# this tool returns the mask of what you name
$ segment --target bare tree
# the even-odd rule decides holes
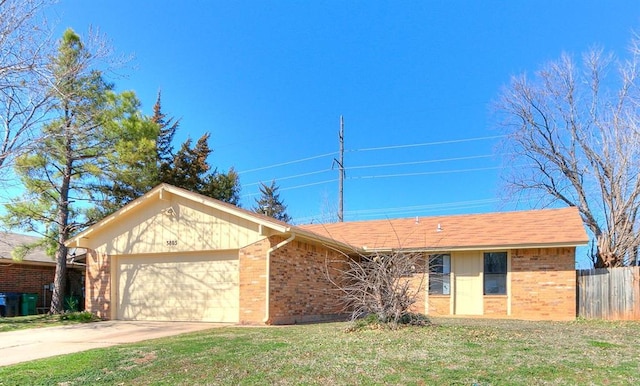
[[[579,62],[566,54],[548,64],[530,78],[525,75],[512,78],[510,85],[503,90],[497,105],[507,137],[507,152],[514,158],[510,163],[515,166],[507,177],[509,194],[522,194],[544,206],[557,202],[578,208],[584,222],[595,238],[595,245],[590,256],[595,267],[611,267],[637,263],[639,241],[638,214],[640,192],[640,114],[640,98],[638,78],[640,59],[639,39],[635,38],[628,58],[620,60],[600,49],[592,49],[584,54]]]
[[[351,313],[351,319],[355,320],[368,315],[375,315],[378,321],[395,327],[404,322],[412,316],[411,307],[418,301],[425,290],[424,283],[426,274],[424,253],[395,251],[387,253],[374,253],[370,254],[358,253],[354,256],[343,255],[347,262],[343,265],[337,264],[327,265],[327,275],[331,281],[342,294],[342,299],[346,310]]]
[[[54,46],[51,42],[51,36],[41,12],[47,5],[51,4],[52,0],[0,0],[0,171],[6,170],[9,163],[17,156],[24,153],[32,145],[47,114],[49,107],[47,62]]]

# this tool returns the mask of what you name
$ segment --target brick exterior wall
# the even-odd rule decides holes
[[[428,274],[423,271],[425,270],[420,270],[416,273],[410,277],[410,286],[412,293],[416,294],[416,299],[415,303],[411,306],[409,310],[414,313],[425,314],[426,298],[426,290],[428,287]]]
[[[51,302],[52,291],[48,290],[43,292],[44,286],[53,283],[55,274],[55,266],[48,266],[20,263],[15,263],[0,263],[0,292],[11,292],[37,294],[38,298],[36,305],[37,308],[43,307],[49,309]],[[74,295],[80,295],[82,288],[81,279],[83,270],[67,267],[67,292]]]
[[[90,312],[96,315],[103,320],[109,320],[111,317],[111,282],[110,278],[111,266],[111,257],[99,254],[92,250],[87,250],[86,260],[87,266],[86,272],[85,289],[86,296],[85,301],[85,309]]]
[[[55,266],[43,266],[15,263],[0,263],[0,292],[10,292],[38,294],[37,307],[50,307],[51,297],[52,291],[46,290],[46,304],[43,298],[43,286],[54,282]]]
[[[270,315],[269,324],[288,324],[336,319],[343,317],[345,313],[340,298],[340,293],[327,277],[327,263],[331,272],[336,272],[334,268],[341,269],[345,268],[346,257],[321,245],[294,240],[288,244],[274,251],[271,255],[270,300]],[[276,243],[281,239],[277,238],[272,243]],[[331,277],[337,279],[338,275]]]
[[[527,319],[572,320],[576,318],[576,283],[575,260],[575,247],[565,248],[531,249],[521,249],[513,250],[511,254],[511,302],[512,317]]]
[[[268,239],[264,239],[239,250],[239,295],[240,299],[239,310],[239,321],[243,324],[264,324],[266,297],[266,259],[267,251],[272,247],[272,241]]]
[[[483,298],[483,303],[484,315],[490,317],[502,318],[508,316],[508,297],[505,295],[485,295]]]
[[[512,318],[546,320],[573,320],[576,316],[576,284],[575,261],[575,247],[566,248],[528,249],[511,250],[511,316],[508,315],[508,296],[487,295],[483,297],[484,316],[499,318]],[[453,295],[429,295],[428,300],[428,314],[434,316],[450,316],[450,304]]]
[[[450,312],[451,296],[449,295],[430,295],[428,298],[429,306],[429,310],[428,315],[433,316],[449,316]]]
[[[335,264],[335,268],[344,269],[346,257],[322,245],[295,240],[271,253],[269,287],[270,295],[268,324],[286,324],[328,320],[344,316],[345,312],[336,287],[327,278],[327,263]],[[576,277],[574,265],[575,248],[551,248],[547,249],[520,249],[511,251],[511,316],[507,315],[507,296],[484,296],[484,315],[490,317],[507,317],[528,319],[573,320],[576,315]],[[266,256],[269,249],[285,239],[271,236],[239,250],[240,300],[240,323],[253,324],[264,324],[266,298]],[[86,290],[86,309],[104,319],[110,319],[111,313],[110,257],[87,251]],[[434,316],[450,315],[451,295],[430,295],[428,299],[428,314]],[[414,312],[425,313],[426,279],[418,300],[412,308]],[[2,275],[7,278],[6,267],[0,267],[0,283],[6,283]],[[411,279],[415,287],[418,281],[418,274]],[[53,278],[53,270],[50,277],[43,282],[50,283]],[[26,287],[23,292],[32,292]]]

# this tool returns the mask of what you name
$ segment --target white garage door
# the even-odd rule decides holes
[[[229,252],[222,254],[195,255],[185,254],[169,256],[135,256],[118,258],[117,273],[118,291],[117,318],[121,320],[161,320],[221,322],[237,322],[239,318],[239,278],[237,253]]]

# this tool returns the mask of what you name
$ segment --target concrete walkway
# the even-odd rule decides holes
[[[174,322],[104,321],[100,322],[53,327],[28,329],[0,333],[0,366],[4,366],[27,361],[99,348],[175,335],[214,328],[229,325],[227,324]]]

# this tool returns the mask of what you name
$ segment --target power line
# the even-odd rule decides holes
[[[347,152],[360,152],[391,149],[404,148],[427,146],[446,144],[467,142],[485,140],[505,137],[505,135],[498,135],[496,136],[492,136],[469,138],[463,139],[442,141],[423,143],[378,147],[349,150],[344,150]],[[340,153],[338,151],[332,152],[309,157],[294,160],[276,164],[245,170],[238,173],[239,175],[268,169],[307,161],[336,155]]]
[[[262,167],[246,170],[238,173],[239,175],[248,173],[277,167],[284,166],[292,164],[321,158],[331,156],[338,154],[338,152],[333,152],[319,155],[291,161],[280,163]]]
[[[313,172],[303,173],[295,175],[278,178],[274,178],[274,180],[279,182],[280,181],[297,178],[302,177],[319,174],[329,172],[333,170],[331,169],[325,169]],[[257,182],[253,182],[248,184],[243,184],[244,187],[253,186],[255,186],[261,184],[261,180]]]
[[[363,176],[349,177],[349,179],[372,179],[379,178],[402,177],[414,176],[425,175],[434,175],[439,174],[458,173],[469,172],[491,170],[502,169],[504,166],[495,166],[497,167],[476,168],[468,169],[448,170],[444,171],[422,172],[409,173],[393,174],[373,176]]]
[[[345,168],[347,170],[361,169],[372,168],[384,167],[401,166],[412,165],[433,163],[454,161],[476,159],[485,158],[489,158],[495,155],[480,155],[478,156],[473,156],[461,157],[430,160],[417,161],[397,163],[384,164],[370,165],[365,165],[349,167]]]
[[[335,182],[339,179],[334,179],[321,181],[305,184],[288,187],[284,188],[280,187],[278,191],[285,191],[295,189],[312,186],[324,184],[332,182]],[[252,193],[243,195],[241,196],[242,198],[255,196],[261,193],[257,192],[256,193]]]
[[[436,145],[457,143],[477,141],[484,140],[500,138],[506,137],[506,135],[498,135],[496,136],[492,136],[471,138],[454,140],[443,141],[423,143],[400,145],[396,145],[380,147],[366,148],[351,150],[349,151],[353,152],[374,151],[380,150],[384,150],[405,148],[416,147],[429,146]]]

